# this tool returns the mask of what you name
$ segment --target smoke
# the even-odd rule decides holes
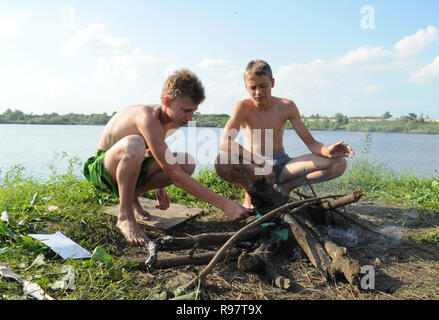
[[[400,244],[407,229],[402,226],[386,223],[374,228],[380,233],[375,233],[367,230],[360,226],[351,226],[346,229],[340,227],[332,226],[327,226],[327,235],[328,239],[346,247],[354,247],[366,245],[373,243],[380,246],[383,250],[389,247]]]

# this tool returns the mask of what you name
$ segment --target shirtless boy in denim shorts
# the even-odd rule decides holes
[[[270,66],[263,60],[253,60],[247,66],[244,76],[245,86],[250,95],[250,99],[246,99],[238,102],[229,121],[226,123],[220,144],[221,151],[216,160],[215,167],[218,174],[225,180],[246,189],[244,207],[253,208],[250,195],[247,193],[248,185],[241,172],[245,172],[250,179],[254,179],[261,175],[265,176],[268,182],[272,184],[276,183],[279,191],[288,194],[295,188],[305,184],[307,180],[311,183],[317,183],[337,178],[344,173],[347,165],[345,157],[353,158],[354,152],[351,147],[342,141],[326,146],[315,140],[302,121],[297,107],[292,100],[272,96],[271,91],[275,83]],[[289,157],[284,150],[283,134],[287,121],[291,123],[295,131],[312,153],[293,158]],[[246,148],[234,141],[242,127]]]

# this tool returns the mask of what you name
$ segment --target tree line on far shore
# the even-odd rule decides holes
[[[27,114],[19,110],[14,110],[8,109],[0,115],[0,124],[39,124],[74,125],[105,125],[109,120],[116,112],[111,115],[106,114],[108,113],[96,114],[92,114],[88,115],[71,113],[62,115],[54,112],[49,114],[45,114],[39,115],[31,113],[32,114]]]
[[[337,113],[332,117],[317,115],[306,116],[302,115],[302,119],[305,125],[311,130],[341,131],[388,132],[429,133],[439,133],[439,122],[432,120],[427,116],[410,113],[408,115],[395,118],[387,111],[381,116],[355,117],[349,117],[341,113]],[[116,112],[113,112],[110,116],[106,113],[97,114],[93,113],[88,115],[71,113],[61,115],[55,112],[48,114],[37,115],[32,113],[27,114],[19,110],[14,110],[8,109],[0,115],[0,124],[45,124],[68,125],[105,125]],[[228,114],[203,114],[195,112],[193,119],[198,127],[214,127],[223,128],[230,117]],[[291,125],[288,121],[286,129],[292,129]]]
[[[422,114],[418,116],[414,113],[395,118],[387,111],[381,116],[357,117],[349,117],[341,113],[337,113],[332,117],[316,115],[312,115],[308,117],[301,116],[304,123],[310,130],[341,131],[379,132],[413,133],[426,133],[439,134],[439,121],[430,119],[429,117]],[[291,128],[291,126],[288,122],[287,128]]]

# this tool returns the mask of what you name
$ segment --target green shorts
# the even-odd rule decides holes
[[[93,157],[91,157],[85,162],[84,167],[83,173],[86,179],[94,186],[99,190],[111,193],[118,197],[119,197],[118,188],[117,184],[112,180],[110,175],[104,164],[104,159],[106,152],[98,149]],[[136,188],[140,187],[145,185],[147,173],[151,165],[155,160],[153,157],[145,157],[142,163],[140,173],[136,183]]]

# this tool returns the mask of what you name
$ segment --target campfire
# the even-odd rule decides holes
[[[206,233],[184,237],[174,237],[168,236],[149,242],[147,246],[149,253],[147,258],[138,257],[133,260],[142,268],[150,272],[155,269],[163,269],[187,265],[207,265],[199,275],[184,286],[185,290],[190,290],[210,273],[216,264],[226,258],[237,262],[237,268],[246,272],[261,272],[265,274],[265,278],[271,285],[284,289],[289,289],[291,285],[291,280],[277,273],[276,266],[272,261],[274,256],[281,253],[279,248],[287,246],[288,250],[294,251],[299,246],[316,270],[329,281],[343,279],[359,289],[361,274],[361,268],[359,262],[350,255],[346,247],[340,244],[344,239],[347,244],[353,241],[350,225],[357,225],[362,223],[339,209],[345,206],[358,201],[362,195],[362,190],[355,190],[351,194],[341,195],[331,195],[319,197],[306,196],[297,192],[298,198],[290,197],[278,192],[262,178],[250,183],[249,193],[257,215],[253,220],[236,232]],[[188,255],[181,255],[170,257],[160,257],[159,251],[179,251],[190,250]],[[222,246],[218,251],[196,253],[197,249]]]

